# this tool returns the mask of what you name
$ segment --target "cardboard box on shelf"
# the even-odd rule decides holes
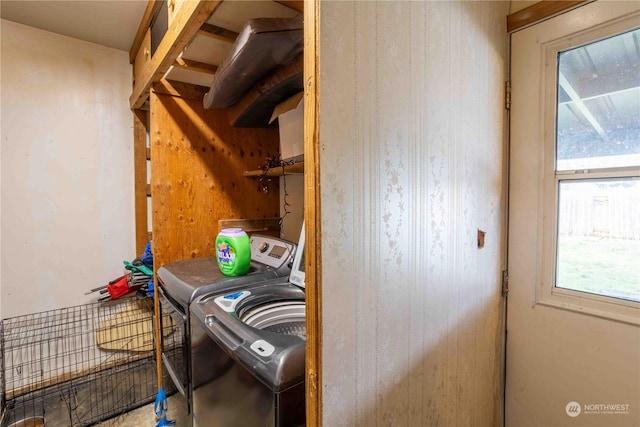
[[[304,153],[304,109],[303,92],[300,92],[277,105],[271,117],[270,124],[277,118],[279,123],[280,147],[281,159],[286,160],[298,156]]]

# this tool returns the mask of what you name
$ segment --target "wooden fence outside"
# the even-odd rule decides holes
[[[629,187],[605,187],[589,182],[582,182],[577,185],[562,185],[559,212],[559,235],[586,236],[596,236],[620,239],[640,240],[640,184],[636,182]]]

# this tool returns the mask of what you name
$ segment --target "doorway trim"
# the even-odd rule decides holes
[[[319,89],[320,0],[304,1],[304,147],[305,157],[304,190],[306,249],[305,247],[306,288],[306,327],[307,331],[306,354],[306,426],[322,426],[322,306],[321,230],[319,135]]]

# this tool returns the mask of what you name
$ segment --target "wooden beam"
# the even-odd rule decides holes
[[[594,0],[576,0],[556,1],[547,0],[539,2],[512,14],[508,15],[507,20],[507,31],[510,33],[527,27],[557,15],[588,3]]]
[[[304,2],[304,134],[305,169],[304,182],[305,253],[306,283],[306,326],[307,330],[306,355],[306,427],[322,427],[322,340],[322,296],[321,199],[319,161],[319,125],[320,121],[319,114],[320,91],[319,82],[320,14],[321,0],[309,0]]]
[[[219,27],[208,23],[203,23],[196,34],[230,43],[234,43],[238,35],[236,32]]]
[[[147,112],[140,110],[135,110],[133,115],[134,125],[134,192],[135,220],[135,232],[136,254],[143,254],[147,241],[148,224],[147,199],[147,159],[148,155],[147,140]]]
[[[294,10],[295,10],[302,13],[304,10],[304,1],[288,0],[275,0],[275,2]]]
[[[274,218],[252,219],[225,219],[217,221],[220,229],[231,228],[241,228],[248,233],[258,233],[268,231],[277,231],[279,238],[280,228],[280,217],[272,217]]]
[[[222,2],[222,0],[209,1],[205,0],[197,1],[183,1],[173,18],[166,33],[151,60],[151,66],[140,75],[136,77],[132,94],[129,101],[131,109],[139,109],[149,97],[149,92],[152,84],[161,80],[167,71],[201,27]]]
[[[153,18],[157,10],[160,6],[160,0],[149,0],[138,28],[131,47],[129,53],[130,64],[134,62],[137,54],[141,46],[146,33],[150,26]]]
[[[300,174],[304,173],[304,162],[300,162],[289,165],[286,165],[282,167],[279,166],[271,168],[265,172],[265,171],[259,169],[257,170],[245,171],[244,174],[245,177],[262,177],[260,176],[273,177],[286,175],[293,174]]]
[[[209,88],[192,84],[163,79],[162,80],[154,84],[153,89],[155,93],[188,99],[194,99],[202,101],[202,99]]]
[[[217,66],[206,63],[200,62],[180,57],[176,59],[173,65],[175,67],[183,69],[205,73],[213,75],[217,70]]]

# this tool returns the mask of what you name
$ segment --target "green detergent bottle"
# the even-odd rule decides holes
[[[230,276],[240,276],[245,274],[250,270],[251,254],[250,242],[248,235],[240,228],[230,228],[221,230],[216,239],[216,254],[217,262],[221,272],[225,275]]]

